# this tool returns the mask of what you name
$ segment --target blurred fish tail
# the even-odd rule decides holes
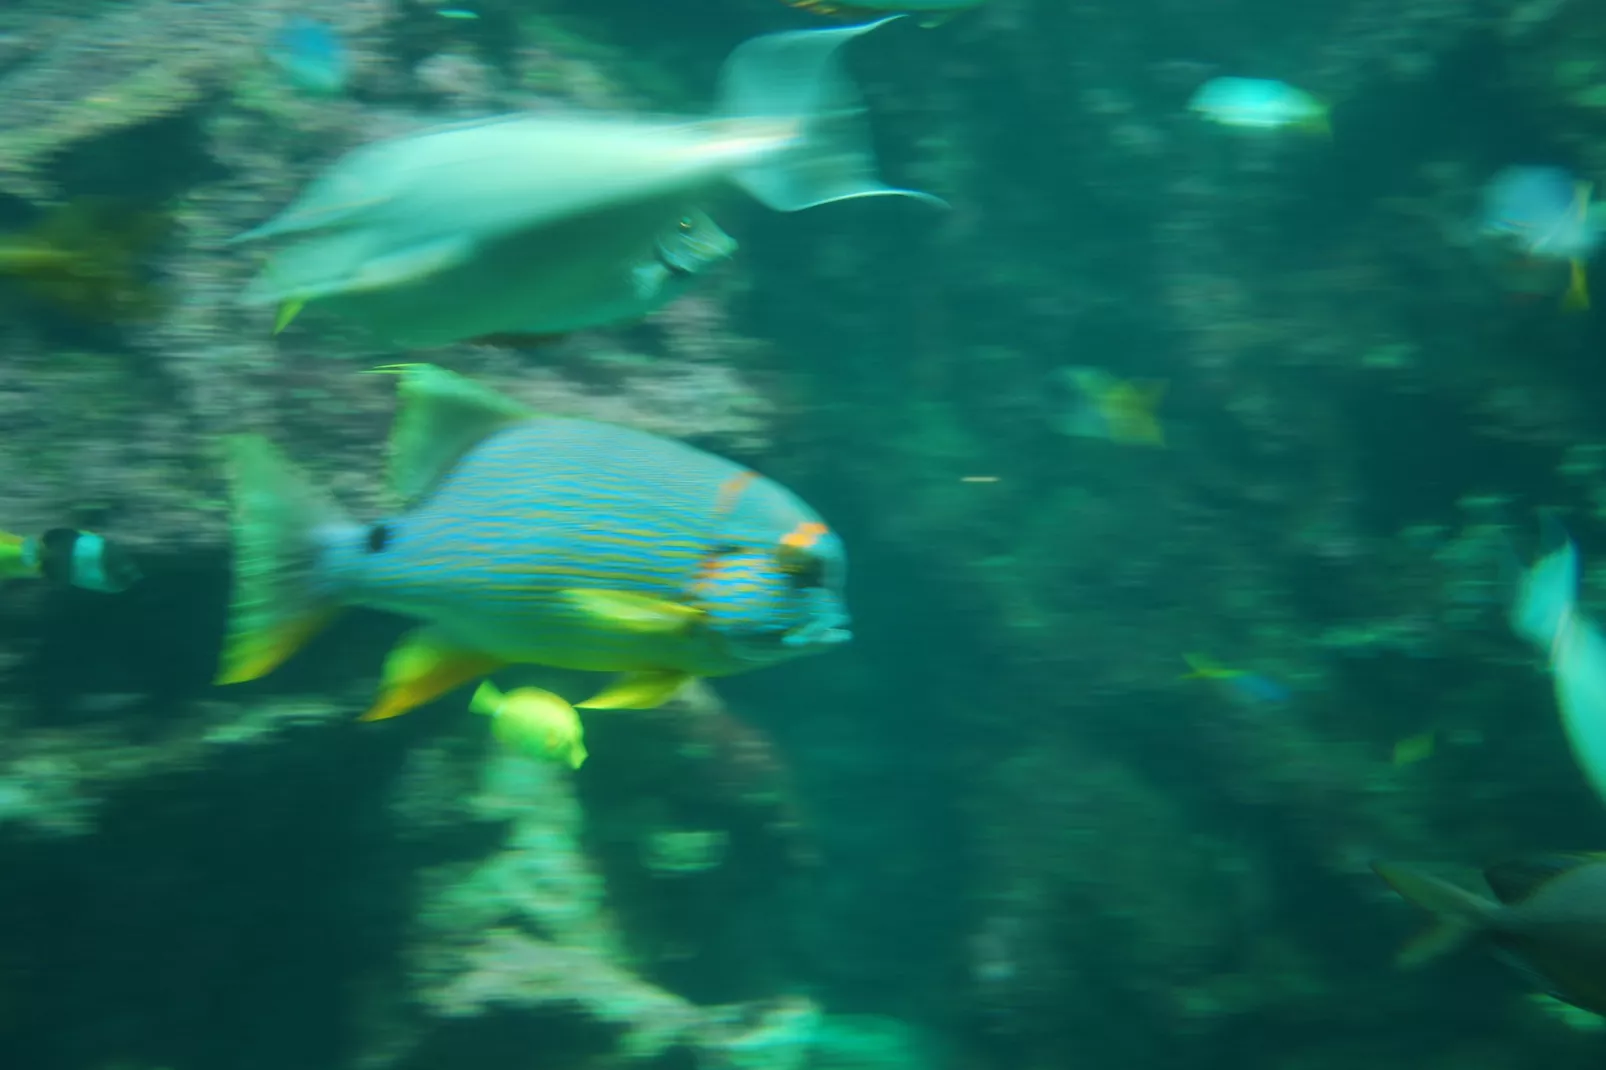
[[[902,195],[941,205],[942,200],[925,193],[888,187],[878,176],[862,98],[838,58],[838,50],[850,40],[894,19],[883,19],[872,23],[831,29],[775,33],[750,39],[733,50],[721,74],[720,113],[727,118],[781,120],[797,124],[795,143],[736,174],[736,181],[759,201],[778,211],[794,211],[835,201],[876,195]]]
[[[1501,908],[1499,904],[1441,879],[1417,871],[1407,866],[1377,862],[1373,866],[1374,871],[1404,899],[1433,916],[1433,925],[1403,946],[1396,959],[1402,968],[1417,967],[1454,950],[1479,933],[1489,928],[1495,915]]]
[[[1540,559],[1523,575],[1511,614],[1511,626],[1522,637],[1542,648],[1552,649],[1573,617],[1579,578],[1579,565],[1576,547],[1568,540],[1563,546]]]
[[[250,681],[271,672],[332,619],[340,604],[321,564],[334,536],[356,528],[329,496],[311,485],[264,437],[239,435],[228,442],[227,467],[231,493],[234,548],[233,583],[227,636],[217,679],[220,684]]]
[[[498,690],[492,682],[487,680],[481,682],[471,698],[469,708],[473,712],[488,716],[495,717],[500,711],[505,700],[504,694]]]

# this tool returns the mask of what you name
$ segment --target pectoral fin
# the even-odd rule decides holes
[[[653,709],[670,700],[693,678],[690,674],[671,670],[649,670],[624,674],[598,694],[577,705],[587,709]]]
[[[703,618],[701,610],[679,603],[621,591],[572,589],[563,592],[563,596],[595,622],[626,632],[645,635],[664,635],[675,634],[686,630]]]
[[[372,707],[359,720],[374,721],[398,716],[426,703],[467,682],[501,668],[505,663],[501,660],[475,651],[463,650],[427,628],[413,631],[391,652],[384,666],[380,695]]]

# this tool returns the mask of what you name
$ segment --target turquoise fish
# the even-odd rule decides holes
[[[842,543],[814,512],[784,487],[730,461],[648,432],[585,420],[537,415],[500,394],[430,364],[386,368],[400,377],[400,403],[391,445],[390,482],[407,509],[369,525],[355,522],[258,435],[231,439],[228,454],[236,552],[229,629],[218,677],[220,684],[253,680],[273,670],[344,606],[371,606],[424,621],[392,652],[383,670],[380,695],[363,719],[391,718],[505,665],[526,664],[625,674],[581,707],[650,708],[672,697],[690,678],[729,675],[830,649],[848,640]]]
[[[1590,307],[1586,266],[1606,237],[1606,220],[1602,206],[1592,200],[1594,185],[1561,168],[1540,166],[1511,166],[1502,170],[1486,184],[1478,226],[1479,235],[1516,254],[1526,263],[1535,285],[1545,288],[1544,268],[1548,265],[1566,265],[1567,281],[1562,297],[1563,309],[1580,311]],[[1525,265],[1518,263],[1510,274],[1514,282],[1527,282],[1514,269]]]
[[[1207,120],[1224,126],[1267,131],[1293,129],[1328,134],[1330,130],[1327,106],[1307,91],[1277,80],[1239,77],[1217,77],[1203,84],[1189,101],[1188,108]]]
[[[660,252],[664,237],[725,184],[734,184],[773,210],[789,212],[847,199],[893,194],[941,204],[931,195],[889,187],[877,177],[862,100],[837,55],[845,44],[882,23],[771,34],[750,39],[735,49],[723,67],[719,102],[709,118],[656,120],[606,113],[523,113],[445,126],[362,146],[337,161],[279,216],[234,239],[284,241],[240,297],[245,305],[278,307],[280,327],[304,304],[321,303],[398,346],[417,347],[504,333],[545,334],[643,314],[677,294],[679,283],[634,291]]]
[[[1606,802],[1606,639],[1596,622],[1578,610],[1579,561],[1576,547],[1570,540],[1538,561],[1524,575],[1511,614],[1512,628],[1547,656],[1561,722],[1576,762],[1599,799]]]

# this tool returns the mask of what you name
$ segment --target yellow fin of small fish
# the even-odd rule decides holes
[[[495,430],[536,416],[535,412],[486,386],[428,363],[386,365],[373,371],[401,376],[398,392],[400,402],[389,446],[389,481],[394,492],[406,503],[413,503],[433,489],[462,456]]]
[[[683,604],[622,591],[573,589],[562,592],[565,598],[596,622],[607,624],[621,631],[640,634],[674,634],[684,631],[702,619],[702,611]]]
[[[1320,110],[1301,124],[1301,128],[1309,132],[1331,139],[1333,135],[1330,117],[1330,110],[1324,102],[1318,102]]]
[[[1570,263],[1569,284],[1562,300],[1562,309],[1571,312],[1581,312],[1589,310],[1591,304],[1587,279],[1587,271],[1583,262],[1574,258]]]
[[[671,670],[650,670],[625,674],[596,695],[578,705],[582,709],[625,709],[640,710],[656,708],[674,697],[692,678],[689,674]]]
[[[471,680],[500,668],[505,664],[502,660],[474,651],[462,650],[425,627],[410,633],[388,656],[382,673],[381,692],[373,706],[359,718],[364,721],[382,720],[398,716],[426,703]]]
[[[1245,675],[1244,671],[1231,669],[1222,666],[1201,654],[1185,653],[1183,659],[1191,670],[1179,679],[1209,679],[1216,680],[1236,678]]]
[[[272,331],[275,336],[279,334],[292,323],[306,305],[306,301],[297,299],[284,302],[280,307],[276,315]]]
[[[32,578],[39,575],[37,564],[31,564],[28,559],[27,546],[28,539],[8,532],[0,531],[0,579],[23,578]]]
[[[1165,382],[1121,382],[1107,388],[1099,400],[1099,407],[1107,423],[1111,440],[1122,444],[1164,447],[1165,441],[1163,430],[1157,416],[1157,410],[1166,390]]]

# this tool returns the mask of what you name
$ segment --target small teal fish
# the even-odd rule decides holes
[[[590,421],[534,415],[503,395],[432,365],[408,364],[381,370],[399,375],[401,402],[390,451],[392,488],[408,509],[368,526],[349,520],[329,497],[308,484],[265,438],[244,435],[228,443],[236,552],[230,624],[218,679],[227,684],[255,679],[273,670],[346,605],[377,607],[425,622],[390,654],[382,674],[381,694],[363,719],[391,718],[507,664],[532,664],[624,675],[585,703],[583,708],[649,708],[669,699],[692,677],[724,676],[828,650],[850,639],[842,593],[845,565],[842,543],[817,515],[785,488],[733,462],[645,432]]]
[[[317,95],[333,96],[343,92],[349,79],[351,62],[349,52],[340,34],[329,24],[297,14],[289,18],[275,36],[267,52],[270,59],[296,88]]]
[[[1592,201],[1593,185],[1558,167],[1512,166],[1497,173],[1485,187],[1478,225],[1479,235],[1510,249],[1531,262],[1568,265],[1568,279],[1562,307],[1576,311],[1590,306],[1585,265],[1606,238],[1606,206]]]
[[[1306,91],[1277,80],[1236,77],[1218,77],[1203,84],[1189,101],[1188,108],[1209,121],[1222,125],[1244,129],[1275,130],[1291,129],[1330,134],[1329,111],[1326,105]]]
[[[140,579],[140,571],[126,552],[116,544],[95,533],[71,528],[53,528],[36,537],[23,537],[0,531],[0,578],[41,578],[52,584],[105,593],[117,593],[127,589]]]

